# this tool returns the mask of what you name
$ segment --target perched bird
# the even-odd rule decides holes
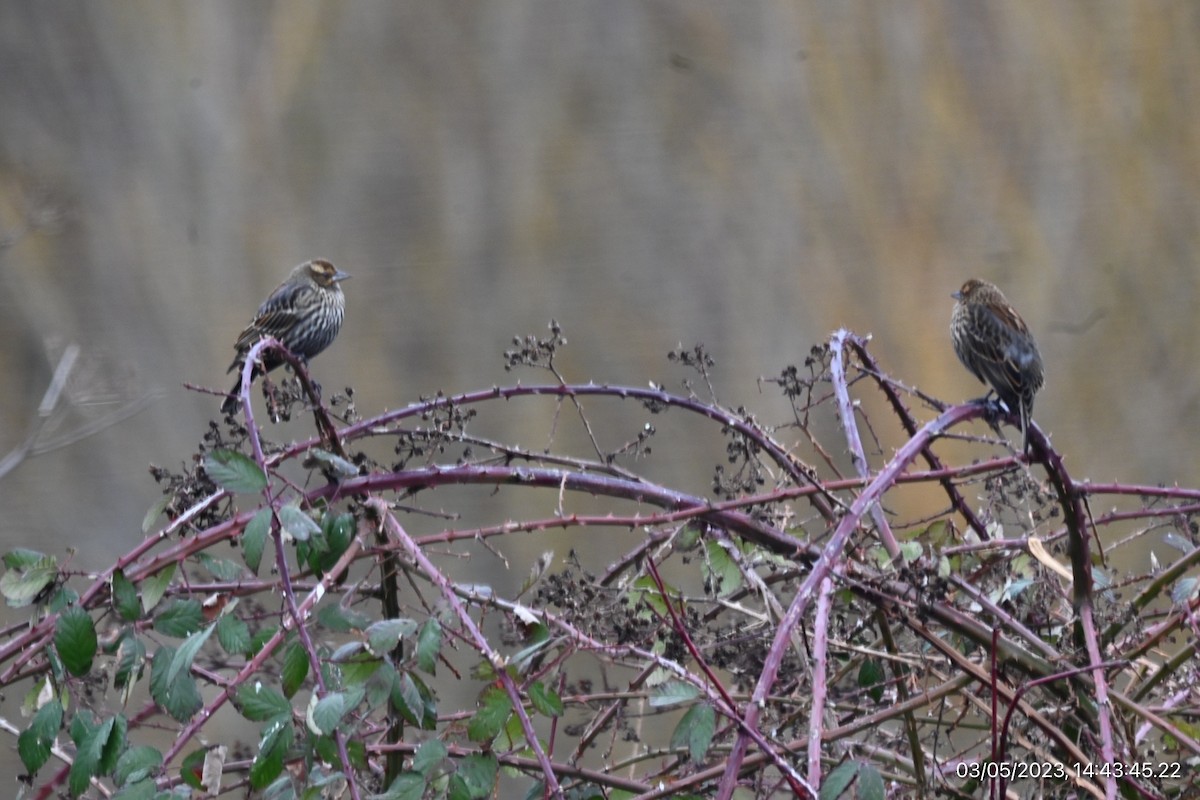
[[[249,350],[261,339],[268,336],[275,338],[297,356],[307,361],[330,345],[339,332],[344,316],[344,295],[339,283],[351,276],[339,270],[327,260],[315,259],[295,267],[286,280],[277,287],[260,306],[253,320],[242,332],[235,343],[237,354],[228,371],[238,370],[238,378],[221,408],[222,412],[228,414],[236,413],[240,407],[241,371]],[[253,367],[252,379],[279,366],[284,361],[274,350],[263,353],[262,367]]]
[[[960,361],[982,382],[989,386],[1009,412],[1018,414],[1026,452],[1028,448],[1028,428],[1035,395],[1043,384],[1043,363],[1036,344],[1025,322],[995,285],[976,279],[969,279],[951,296],[957,301],[953,310],[950,328],[954,349]]]

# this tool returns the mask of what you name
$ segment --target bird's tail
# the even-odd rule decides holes
[[[228,415],[236,414],[240,410],[241,406],[240,393],[242,389],[240,375],[229,394],[223,402],[221,408],[222,413]]]
[[[1019,412],[1024,454],[1028,455],[1030,451],[1030,438],[1029,433],[1031,421],[1031,409],[1032,404],[1022,399],[1019,403]]]

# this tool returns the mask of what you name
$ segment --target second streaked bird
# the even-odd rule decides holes
[[[237,339],[235,346],[237,354],[228,371],[238,370],[240,375],[222,406],[222,412],[228,414],[236,413],[240,407],[241,370],[250,349],[261,339],[268,336],[275,338],[298,357],[308,360],[326,349],[337,336],[343,321],[345,304],[340,282],[350,277],[327,260],[315,259],[295,267],[286,280],[277,287],[260,306],[254,318]],[[274,351],[266,351],[262,360],[265,371],[270,371],[284,362]],[[255,365],[252,378],[262,375],[263,369]]]
[[[956,301],[950,327],[954,349],[961,362],[982,382],[990,387],[1009,411],[1019,417],[1024,449],[1028,450],[1028,429],[1035,395],[1043,384],[1043,363],[1036,344],[1025,322],[995,285],[977,279],[969,279],[952,296]]]

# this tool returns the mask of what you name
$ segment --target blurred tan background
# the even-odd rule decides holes
[[[780,410],[758,386],[840,326],[875,335],[874,352],[898,378],[955,402],[983,392],[955,360],[948,342],[949,293],[972,274],[998,282],[1038,335],[1049,376],[1035,413],[1078,477],[1200,484],[1196,301],[1200,163],[1200,4],[1151,2],[971,3],[459,2],[49,4],[27,0],[0,4],[0,454],[24,441],[62,345],[73,340],[97,377],[64,429],[143,402],[145,410],[74,444],[29,459],[0,480],[0,541],[48,548],[81,547],[76,566],[98,569],[139,540],[142,515],[160,494],[146,466],[177,467],[193,450],[219,400],[184,390],[184,380],[225,389],[232,342],[259,302],[297,262],[321,254],[347,271],[348,320],[337,343],[315,365],[326,390],[352,384],[364,415],[427,395],[510,383],[500,356],[513,334],[540,333],[555,316],[571,339],[562,366],[577,381],[679,384],[665,352],[701,341],[718,361],[714,376],[723,402]],[[704,487],[714,461],[694,464]]]

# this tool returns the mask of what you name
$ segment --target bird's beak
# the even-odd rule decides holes
[[[336,283],[342,281],[351,277],[351,275],[347,273],[337,269],[331,280]]]
[[[957,301],[961,301],[963,298],[961,291],[954,291],[950,296]]]

